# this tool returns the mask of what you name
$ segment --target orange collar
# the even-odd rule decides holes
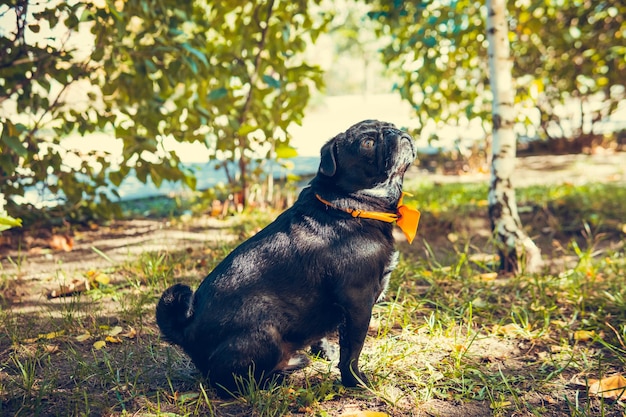
[[[402,202],[405,195],[411,196],[411,194],[403,192],[398,204],[398,208],[396,213],[391,213],[368,211],[357,209],[353,209],[349,208],[345,209],[338,207],[322,198],[319,194],[316,194],[316,198],[325,205],[347,213],[356,218],[361,218],[372,219],[390,223],[396,222],[396,223],[404,233],[409,243],[411,243],[416,235],[421,212],[404,205]]]

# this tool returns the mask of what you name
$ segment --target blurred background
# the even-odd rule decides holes
[[[484,4],[480,1],[327,1],[321,0],[196,2],[132,0],[46,1],[17,0],[0,4],[0,190],[3,218],[59,218],[80,222],[124,216],[121,203],[158,196],[175,197],[194,195],[206,203],[200,210],[224,214],[223,202],[240,211],[247,207],[284,206],[317,169],[319,148],[326,141],[365,117],[390,121],[414,134],[420,153],[416,166],[424,172],[443,175],[486,174],[489,169],[492,95],[489,86]],[[622,2],[509,0],[510,37],[516,95],[518,155],[617,153],[626,146],[626,5]]]

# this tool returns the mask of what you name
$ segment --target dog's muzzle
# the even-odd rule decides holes
[[[415,160],[416,152],[414,142],[411,136],[401,130],[394,128],[385,128],[383,131],[383,135],[386,147],[392,151],[392,154],[395,154],[395,158],[400,165],[410,165]]]

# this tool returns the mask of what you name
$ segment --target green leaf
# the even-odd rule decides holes
[[[2,135],[2,142],[3,142],[20,157],[24,157],[28,156],[28,150],[19,139],[15,136],[11,136],[11,132],[7,132],[7,128]]]
[[[0,226],[9,226],[6,228],[15,227],[21,227],[22,223],[21,219],[17,219],[9,216],[3,215],[0,214]]]
[[[254,131],[258,129],[258,127],[244,123],[244,124],[240,125],[242,126],[238,129],[237,134],[240,136],[245,136]]]
[[[125,176],[123,174],[118,171],[111,171],[113,172],[109,172],[109,179],[114,186],[119,187],[121,184]]]
[[[286,144],[280,144],[280,145],[276,147],[276,157],[280,159],[284,159],[293,158],[297,156],[298,156],[297,150],[291,146]]]
[[[262,78],[265,83],[269,86],[275,89],[280,89],[281,85],[281,84],[280,80],[278,80],[269,75],[263,75]]]
[[[148,72],[151,73],[156,73],[158,70],[154,63],[150,59],[146,59],[145,58],[144,63]]]
[[[228,90],[226,88],[222,87],[221,88],[215,89],[210,92],[207,97],[207,99],[211,101],[216,100],[217,100],[224,97],[228,94]]]
[[[184,49],[193,55],[202,62],[205,66],[209,65],[208,61],[205,55],[204,54],[187,43],[181,44]]]

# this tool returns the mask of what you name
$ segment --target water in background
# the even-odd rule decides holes
[[[156,187],[150,179],[144,184],[135,175],[129,175],[120,185],[117,189],[118,194],[122,200],[128,200],[180,193],[187,190],[186,186],[179,182],[163,181],[160,187]],[[302,176],[316,174],[319,164],[319,157],[296,157],[288,160],[289,169],[280,163],[272,162],[267,171],[271,170],[272,174],[275,179],[284,179],[289,175],[295,175]],[[218,163],[213,161],[203,164],[199,163],[183,164],[185,168],[189,168],[195,173],[197,180],[197,190],[203,190],[213,187],[221,183],[225,184],[227,179],[223,168],[215,169]],[[234,165],[230,172],[235,172]]]

